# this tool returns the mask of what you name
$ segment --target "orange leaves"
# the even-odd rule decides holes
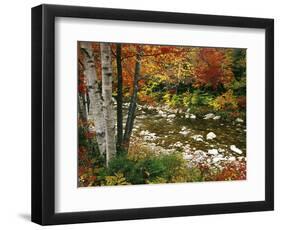
[[[200,48],[198,55],[195,69],[196,81],[195,86],[199,87],[204,85],[211,86],[215,90],[221,84],[227,84],[231,82],[234,76],[231,67],[231,61],[227,55],[228,55],[225,49],[207,48]]]
[[[150,105],[155,106],[156,103],[154,98],[150,96],[143,93],[140,93],[139,96],[139,100],[142,104],[143,103]]]

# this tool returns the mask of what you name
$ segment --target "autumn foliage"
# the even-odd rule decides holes
[[[221,121],[231,123],[238,118],[246,119],[246,109],[247,105],[246,94],[246,49],[207,47],[197,47],[141,44],[121,44],[121,55],[117,55],[117,44],[110,44],[112,60],[112,88],[112,101],[118,101],[118,86],[122,93],[122,109],[121,128],[126,128],[125,118],[129,117],[128,111],[131,105],[134,92],[136,92],[135,111],[138,111],[138,105],[145,107],[159,107],[175,112],[166,116],[179,116],[180,111],[189,111],[194,117],[202,119],[208,113],[215,113]],[[78,130],[79,139],[78,154],[78,185],[82,187],[101,185],[116,185],[166,183],[201,181],[215,181],[242,180],[246,179],[246,163],[245,159],[222,163],[220,167],[216,165],[208,165],[199,163],[186,168],[187,161],[176,149],[169,155],[160,156],[150,149],[143,147],[142,143],[133,143],[133,141],[118,152],[117,156],[105,168],[105,156],[99,154],[95,131],[89,131],[91,126],[95,126],[94,122],[87,119],[91,103],[89,97],[89,83],[84,71],[83,62],[88,53],[80,47],[78,42],[78,70],[77,87],[79,107]],[[92,42],[91,46],[94,56],[98,88],[102,92],[102,61],[99,42]],[[118,57],[121,63],[121,74],[118,72]],[[141,67],[138,77],[136,75],[137,63]],[[122,88],[117,79],[121,75]],[[132,119],[141,114],[133,113]],[[179,129],[177,133],[184,131]]]

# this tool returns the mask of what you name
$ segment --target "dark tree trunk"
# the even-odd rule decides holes
[[[116,47],[116,53],[117,73],[117,150],[120,151],[122,150],[123,134],[123,116],[122,111],[123,101],[122,88],[123,90],[122,68],[122,62],[121,58],[122,54],[122,50],[121,44],[117,44]]]
[[[138,82],[140,77],[141,63],[141,56],[142,56],[140,52],[138,52],[136,56],[135,72],[134,77],[134,84],[133,93],[131,97],[130,103],[128,111],[128,115],[126,123],[124,136],[123,139],[123,148],[127,151],[129,147],[130,138],[131,136],[134,122],[136,109],[137,107],[137,100],[138,86]]]

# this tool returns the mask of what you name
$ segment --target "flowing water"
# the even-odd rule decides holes
[[[189,143],[191,151],[200,150],[207,152],[211,149],[218,149],[223,150],[225,156],[229,155],[238,156],[246,156],[246,126],[245,122],[239,122],[233,121],[227,122],[220,119],[216,120],[210,119],[205,120],[201,118],[192,119],[186,118],[184,113],[175,113],[167,112],[164,117],[159,114],[159,109],[150,109],[139,107],[134,125],[133,135],[143,141],[146,142],[155,144],[166,149],[170,149],[175,147],[176,143],[180,146],[183,146]],[[242,151],[242,154],[238,154],[230,150],[230,145],[234,145]],[[207,141],[206,135],[212,131],[216,136],[216,138]],[[202,135],[203,142],[193,139],[194,135]],[[143,134],[144,133],[149,135],[153,138],[147,140]],[[183,131],[187,133],[182,134]]]

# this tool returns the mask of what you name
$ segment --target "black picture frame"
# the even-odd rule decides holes
[[[32,211],[32,221],[42,225],[65,224],[89,222],[110,221],[136,219],[201,215],[274,210],[274,204],[274,20],[270,19],[239,17],[179,13],[100,8],[56,5],[40,5],[32,8]],[[55,86],[55,29],[55,17],[62,17],[119,20],[145,22],[202,25],[265,29],[265,90],[266,94],[265,115],[266,120],[265,135],[265,200],[263,201],[195,205],[130,209],[61,213],[55,213]]]

